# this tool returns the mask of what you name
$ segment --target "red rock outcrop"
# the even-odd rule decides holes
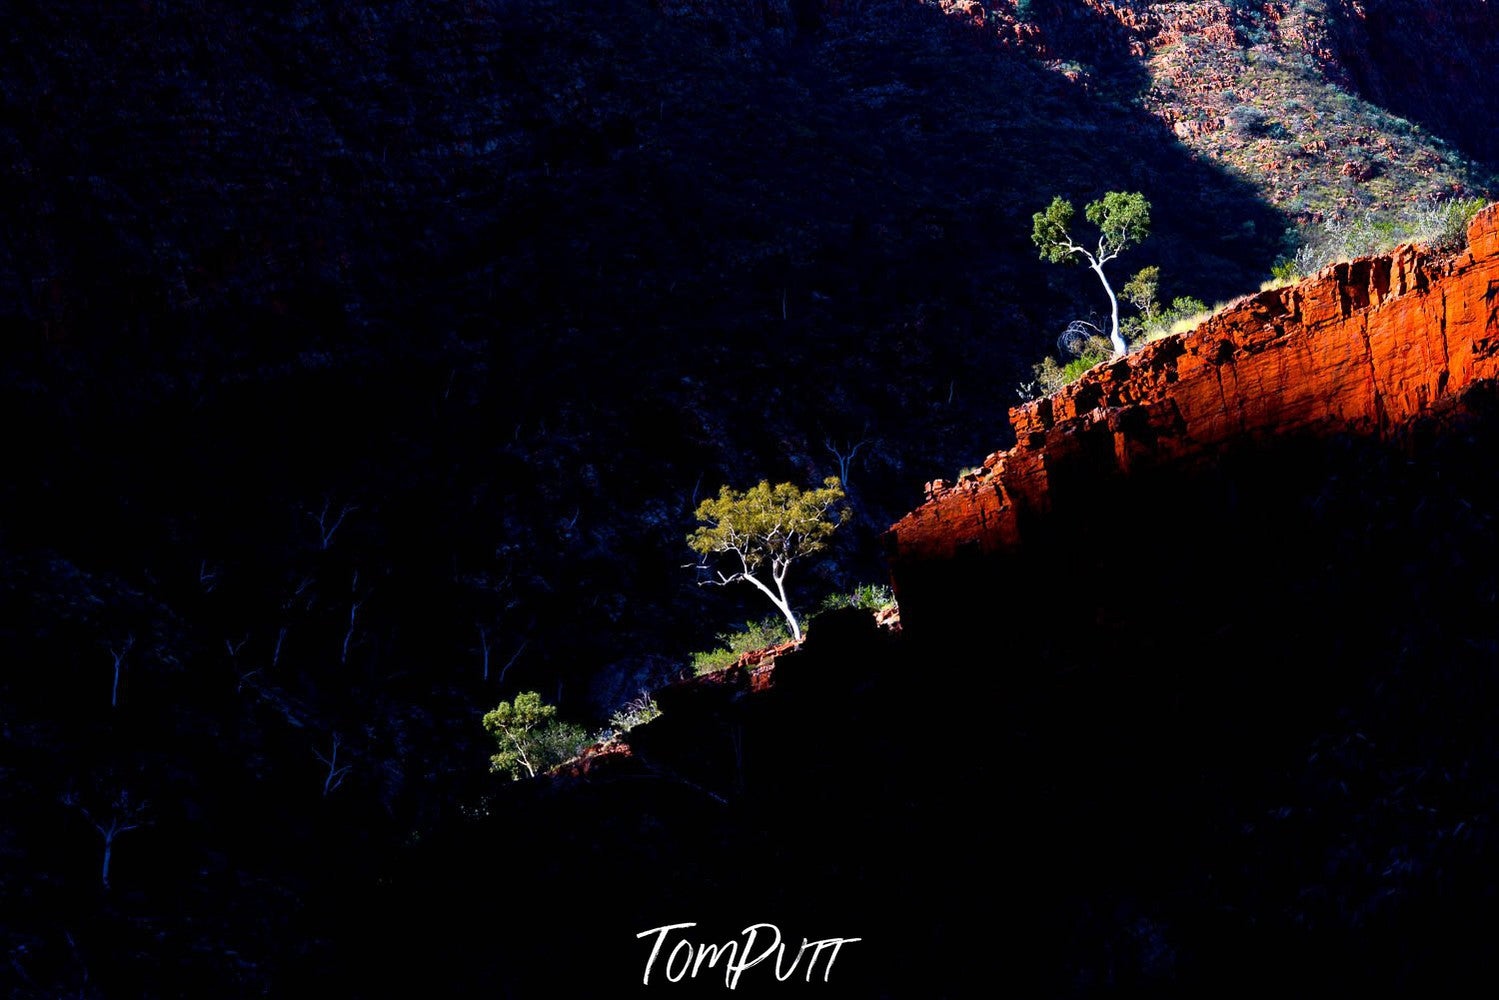
[[[918,621],[933,567],[962,554],[995,555],[1019,549],[1028,525],[1060,502],[1080,503],[1100,481],[1141,469],[1204,462],[1230,444],[1288,435],[1353,433],[1387,438],[1480,380],[1499,378],[1499,205],[1490,205],[1472,223],[1468,251],[1442,259],[1419,247],[1401,247],[1391,254],[1336,265],[1309,282],[1245,298],[1186,334],[1166,338],[1120,360],[1097,367],[1054,396],[1029,402],[1010,411],[1018,444],[952,485],[937,481],[929,486],[928,501],[893,526],[885,539],[904,619]]]

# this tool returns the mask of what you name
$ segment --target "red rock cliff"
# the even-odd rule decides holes
[[[1060,503],[1083,505],[1098,482],[1140,469],[1204,462],[1229,444],[1286,435],[1353,433],[1387,437],[1476,382],[1499,376],[1499,205],[1488,206],[1472,224],[1468,252],[1440,260],[1420,248],[1402,247],[1390,255],[1343,263],[1298,286],[1261,293],[1222,311],[1193,332],[1164,339],[1115,362],[1095,368],[1061,392],[1011,410],[1018,444],[1008,452],[989,456],[982,469],[954,484],[932,483],[927,501],[892,527],[885,540],[905,620],[917,621],[934,568],[957,557],[999,555],[1019,548],[1028,525]]]

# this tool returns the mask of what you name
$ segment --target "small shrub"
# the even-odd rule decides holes
[[[566,722],[555,722],[541,730],[537,735],[537,740],[543,772],[574,759],[595,742],[596,737],[577,724]]]
[[[1270,115],[1265,111],[1249,104],[1240,104],[1229,111],[1225,118],[1225,125],[1235,133],[1246,136],[1258,136],[1265,135],[1271,127]]]
[[[1121,289],[1120,296],[1137,310],[1141,316],[1147,319],[1154,315],[1157,308],[1156,299],[1160,282],[1160,270],[1158,266],[1152,266],[1141,269]]]
[[[581,726],[556,720],[556,707],[543,703],[539,694],[535,691],[518,693],[513,702],[502,702],[482,719],[483,728],[495,738],[498,750],[491,758],[491,772],[508,774],[514,780],[535,776],[575,757],[594,740]]]
[[[627,732],[637,726],[645,724],[660,715],[660,711],[649,692],[642,690],[638,696],[616,710],[610,717],[610,728],[616,732]]]
[[[1385,253],[1402,244],[1423,244],[1440,253],[1455,253],[1467,246],[1467,230],[1473,219],[1485,203],[1482,198],[1434,198],[1413,205],[1397,216],[1378,217],[1366,215],[1351,219],[1329,220],[1306,238],[1289,262],[1300,275],[1312,275],[1333,264],[1351,259]]]
[[[791,640],[791,635],[784,621],[773,616],[757,622],[746,622],[742,629],[721,634],[717,637],[722,646],[715,649],[693,653],[691,663],[695,675],[699,676],[720,671],[731,666],[745,653],[783,644]]]
[[[1128,337],[1132,345],[1151,342],[1167,336],[1192,329],[1212,313],[1202,301],[1190,296],[1176,296],[1168,306],[1155,308],[1147,315],[1132,318],[1129,324]]]
[[[1198,311],[1182,315],[1171,324],[1160,336],[1168,336],[1188,333],[1194,330],[1213,315],[1215,311],[1204,307]]]
[[[1056,345],[1060,356],[1072,360],[1060,362],[1048,356],[1033,367],[1034,385],[1042,395],[1049,395],[1075,381],[1089,369],[1113,356],[1112,346],[1096,324],[1074,319],[1057,339]]]
[[[1271,270],[1273,281],[1284,284],[1299,281],[1303,276],[1296,263],[1295,258],[1282,258],[1273,264]]]
[[[1469,226],[1486,203],[1482,198],[1453,198],[1445,200],[1434,199],[1412,206],[1407,212],[1413,242],[1421,242],[1440,252],[1455,252],[1467,247]]]
[[[1049,395],[1074,382],[1086,371],[1112,355],[1110,351],[1100,352],[1090,351],[1064,364],[1059,364],[1056,359],[1049,356],[1033,367],[1033,372],[1036,377],[1035,384],[1039,389],[1041,395]]]
[[[736,662],[740,654],[725,648],[696,652],[692,654],[690,662],[695,675],[700,676],[721,671],[730,667]]]
[[[879,611],[894,604],[895,600],[893,592],[889,586],[872,584],[858,586],[852,593],[830,595],[822,602],[819,611],[827,611],[854,608],[875,612]]]
[[[1074,382],[1086,372],[1098,364],[1107,360],[1111,356],[1111,352],[1103,352],[1089,351],[1067,363],[1061,370],[1063,384],[1069,384]]]
[[[1179,296],[1173,299],[1165,314],[1179,318],[1183,316],[1198,313],[1208,309],[1203,301],[1192,296]]]
[[[1047,356],[1040,362],[1033,366],[1034,382],[1028,384],[1034,387],[1038,396],[1051,395],[1067,384],[1062,373],[1062,368],[1053,357]]]

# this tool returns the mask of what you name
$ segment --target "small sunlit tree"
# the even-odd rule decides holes
[[[723,486],[717,498],[706,500],[696,509],[696,517],[703,524],[688,537],[688,545],[703,557],[698,566],[710,569],[709,560],[720,558],[729,563],[730,571],[716,570],[714,579],[702,581],[706,585],[726,585],[743,581],[761,591],[787,620],[794,641],[803,636],[786,589],[786,576],[792,563],[825,549],[832,533],[851,513],[842,503],[845,493],[837,477],[829,477],[821,488],[804,490],[791,483],[771,484],[766,480],[742,492]]]
[[[1109,338],[1116,356],[1126,354],[1128,347],[1120,332],[1119,301],[1104,271],[1104,267],[1126,250],[1140,243],[1150,234],[1150,205],[1142,193],[1108,192],[1103,198],[1090,203],[1084,209],[1085,218],[1097,228],[1099,234],[1096,246],[1091,249],[1075,242],[1072,235],[1076,209],[1070,201],[1060,196],[1055,197],[1047,208],[1033,216],[1033,241],[1039,249],[1042,258],[1055,263],[1084,261],[1100,280],[1111,304],[1111,323]]]
[[[496,739],[497,751],[491,758],[491,772],[508,774],[514,780],[537,775],[576,756],[589,742],[588,734],[582,727],[556,720],[557,707],[544,704],[539,693],[533,691],[519,693],[512,702],[502,702],[482,718],[483,728]]]

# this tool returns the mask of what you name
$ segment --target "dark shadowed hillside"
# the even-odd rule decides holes
[[[863,515],[834,572],[843,578],[878,577],[869,542],[909,501],[922,471],[967,459],[1013,399],[1014,385],[1088,289],[1031,261],[1027,214],[1058,189],[1084,196],[1123,182],[1149,191],[1161,208],[1147,259],[1199,294],[1227,295],[1261,273],[1274,253],[1280,225],[1243,187],[1174,145],[1158,128],[919,5],[881,4],[811,23],[727,4],[696,16],[631,2],[593,19],[564,4],[478,4],[455,10],[329,3],[241,9],[200,3],[103,12],[89,4],[24,5],[6,28],[6,135],[12,204],[3,251],[16,293],[6,299],[10,423],[45,430],[22,438],[4,500],[19,543],[122,576],[169,606],[200,596],[199,573],[213,566],[222,613],[206,644],[249,632],[262,657],[302,550],[319,541],[308,513],[354,506],[336,546],[374,588],[366,619],[392,672],[416,658],[453,681],[472,674],[476,621],[528,646],[513,679],[549,685],[560,672],[578,710],[605,710],[639,678],[655,677],[735,610],[696,598],[679,547],[695,497],[764,475],[819,479],[834,466],[824,441],[879,440],[852,479]],[[442,598],[407,627],[402,587]],[[624,681],[583,688],[601,673]]]

